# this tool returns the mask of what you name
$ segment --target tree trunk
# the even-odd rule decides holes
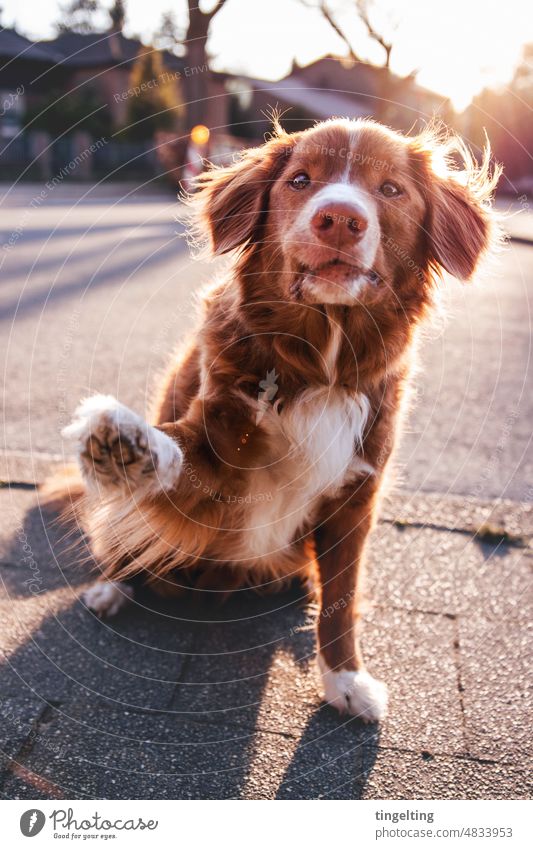
[[[209,107],[208,98],[210,88],[209,84],[211,73],[208,67],[208,58],[206,48],[209,27],[212,19],[222,6],[224,1],[217,3],[214,9],[209,13],[202,12],[198,7],[198,0],[189,0],[189,23],[186,38],[186,65],[183,80],[183,84],[186,102],[185,115],[185,128],[188,132],[197,124],[206,123],[207,112]]]

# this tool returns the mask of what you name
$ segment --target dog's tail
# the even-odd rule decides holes
[[[76,464],[70,464],[57,470],[39,486],[39,496],[40,504],[59,514],[60,523],[76,522],[77,525],[81,519],[82,507],[85,499],[86,489],[80,472]]]

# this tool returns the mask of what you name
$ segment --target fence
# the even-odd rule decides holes
[[[103,138],[93,139],[84,132],[54,140],[45,132],[23,132],[12,139],[2,140],[0,150],[0,180],[49,180],[59,175],[63,179],[90,180],[111,176],[115,180],[157,177],[163,169],[154,150],[154,142],[122,142]]]

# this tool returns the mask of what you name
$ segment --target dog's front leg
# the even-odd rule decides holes
[[[64,429],[63,436],[74,439],[78,463],[89,492],[104,502],[150,498],[173,488],[179,479],[183,457],[182,452],[176,441],[148,423],[134,412],[111,396],[97,395],[84,400],[76,409],[72,423]],[[134,594],[133,587],[124,581],[100,580],[83,593],[84,604],[99,616],[113,616],[131,601]]]
[[[376,721],[384,717],[387,705],[387,689],[383,683],[375,679],[365,670],[356,630],[358,615],[358,596],[365,542],[372,525],[376,484],[370,478],[349,498],[328,504],[321,523],[314,533],[322,587],[322,601],[318,627],[319,649],[319,663],[326,699],[341,712],[357,716],[365,722]]]
[[[83,476],[90,488],[97,489],[99,496],[122,494],[145,498],[173,488],[178,480],[182,466],[183,454],[177,442],[160,430],[150,425],[137,414],[111,396],[97,395],[83,401],[75,411],[73,422],[63,430],[63,435],[76,440],[77,459]]]
[[[142,569],[133,550],[126,517],[134,515],[140,530],[133,530],[138,550],[148,551],[157,535],[150,530],[150,522],[142,521],[143,511],[153,505],[157,514],[157,505],[175,509],[175,518],[195,515],[195,511],[204,501],[210,509],[221,492],[242,492],[245,485],[248,467],[261,460],[265,440],[257,427],[252,438],[242,440],[252,432],[250,417],[239,396],[232,401],[231,393],[224,389],[219,398],[206,404],[202,398],[196,399],[182,419],[154,427],[110,396],[95,396],[83,402],[76,410],[73,423],[65,429],[64,435],[75,439],[78,459],[87,487],[88,502],[86,509],[93,552],[102,565],[107,581],[98,583],[84,594],[85,604],[99,615],[113,615],[132,599],[132,587],[113,579],[118,571],[122,576],[121,561],[133,559],[132,569],[128,570],[129,577]],[[163,553],[178,554],[183,550],[172,543]],[[192,521],[195,530],[193,546],[196,542],[199,512]],[[198,555],[196,547],[191,557]]]

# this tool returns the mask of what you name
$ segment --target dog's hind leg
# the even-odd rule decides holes
[[[184,456],[178,445],[171,437],[149,424],[134,412],[111,396],[97,395],[84,400],[76,409],[73,422],[63,430],[63,436],[76,439],[76,453],[83,477],[87,484],[102,495],[122,492],[134,496],[149,497],[172,489],[178,480]]]
[[[134,591],[132,586],[128,583],[121,581],[99,581],[82,594],[82,600],[86,606],[100,617],[106,616],[107,617],[116,615],[122,609],[130,603],[134,596]]]

